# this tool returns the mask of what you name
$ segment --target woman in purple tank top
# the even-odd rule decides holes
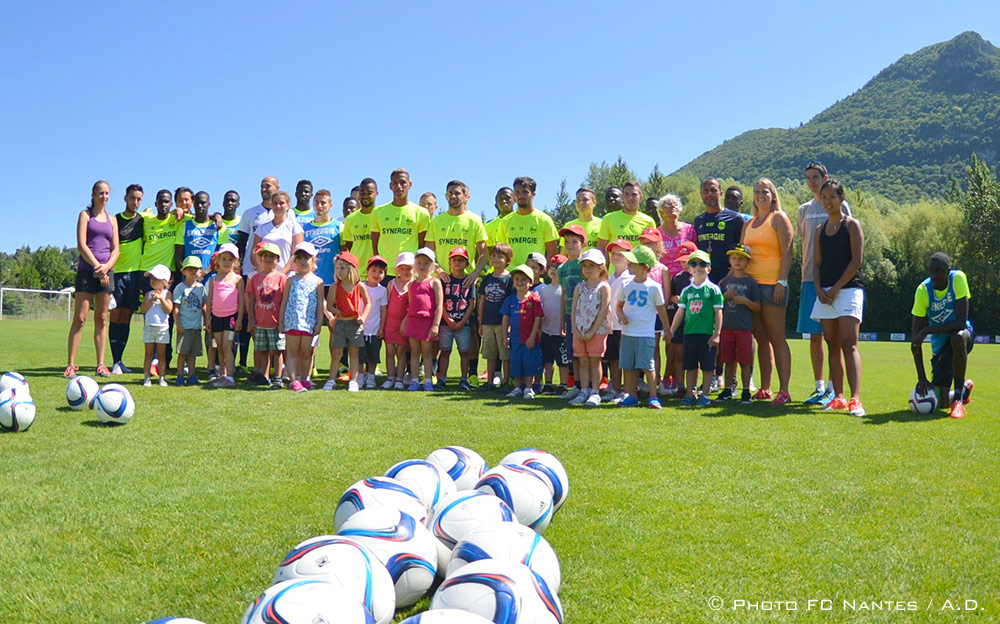
[[[80,255],[77,268],[74,314],[68,340],[68,365],[64,374],[67,379],[75,376],[79,368],[75,363],[83,328],[88,315],[91,296],[95,301],[95,323],[94,340],[97,359],[96,376],[109,377],[110,373],[104,363],[107,321],[110,298],[114,283],[113,268],[119,254],[118,232],[116,219],[107,212],[107,205],[111,190],[107,182],[100,180],[93,185],[91,205],[79,213],[77,228],[77,242]]]

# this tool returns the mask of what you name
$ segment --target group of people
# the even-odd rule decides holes
[[[661,223],[643,212],[643,190],[636,180],[604,191],[607,215],[596,217],[597,191],[583,186],[576,193],[577,218],[558,228],[548,214],[534,207],[536,181],[522,176],[494,195],[498,216],[487,223],[468,209],[470,191],[456,179],[445,185],[446,210],[439,213],[433,192],[410,202],[410,173],[398,168],[388,176],[392,201],[377,206],[378,183],[366,177],[342,203],[343,220],[331,217],[332,194],[301,179],[291,198],[272,176],[261,180],[261,203],[237,215],[241,198],[235,190],[225,193],[222,213],[210,213],[210,195],[184,187],[157,192],[154,208],[140,212],[144,189],[136,184],[125,189],[125,211],[109,215],[110,186],[101,180],[93,186],[91,205],[79,215],[77,234],[80,253],[66,377],[72,376],[83,326],[93,297],[98,377],[129,372],[122,360],[134,311],[144,314],[145,384],[166,384],[176,329],[176,385],[197,384],[196,359],[207,350],[210,379],[219,387],[235,386],[236,357],[243,368],[253,341],[252,383],[305,391],[319,386],[314,356],[323,325],[329,326],[331,370],[321,388],[374,389],[384,347],[386,377],[380,388],[433,391],[447,388],[452,349],[459,349],[458,389],[503,389],[511,399],[558,393],[575,405],[639,405],[642,392],[649,407],[661,408],[660,396],[681,396],[681,405],[708,405],[715,399],[790,403],[791,355],[784,331],[794,239],[803,241],[798,331],[809,336],[815,390],[805,402],[862,416],[859,328],[863,319],[864,287],[859,275],[865,242],[861,223],[852,217],[842,185],[829,177],[824,164],[813,161],[804,168],[813,199],[798,208],[794,227],[771,180],[757,180],[749,213],[742,213],[743,192],[709,177],[700,186],[705,210],[690,223],[681,222],[682,199],[672,194],[649,200]],[[944,254],[934,254],[928,280],[917,289],[913,309],[913,350],[920,387],[954,388],[951,416],[962,416],[972,384],[965,379],[965,365],[975,337],[968,319],[968,282]],[[926,379],[920,344],[932,335],[933,378]],[[111,339],[112,367],[104,365],[105,334]],[[752,382],[755,347],[759,389]],[[479,376],[479,358],[486,360],[486,372]]]

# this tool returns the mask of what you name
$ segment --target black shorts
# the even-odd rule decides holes
[[[699,368],[704,371],[711,371],[715,369],[716,351],[716,347],[710,347],[708,343],[710,336],[706,334],[695,334],[684,336],[683,343],[683,368],[685,371],[690,370],[695,370]]]
[[[621,336],[622,334],[620,330],[616,330],[609,334],[608,334],[604,356],[602,358],[603,362],[619,361],[620,357]]]
[[[684,345],[684,325],[682,322],[672,337],[671,344],[680,345]],[[674,317],[677,311],[676,309],[667,311],[668,316],[668,320],[672,325]]]
[[[938,387],[946,387],[951,385],[954,379],[953,364],[953,351],[950,340],[939,353],[933,354],[931,359],[932,375],[932,385]],[[970,335],[967,346],[967,353],[971,352],[975,343],[975,333],[971,328],[967,328]]]
[[[364,338],[364,347],[360,349],[360,360],[362,364],[368,364],[375,367],[380,361],[380,354],[382,347],[382,339],[374,335],[370,336],[366,335]]]
[[[92,271],[81,272],[77,271],[75,282],[75,289],[77,293],[87,293],[91,294],[106,293],[113,293],[115,286],[115,276],[113,271],[108,272],[108,282],[106,286],[101,284],[101,281],[96,277]]]
[[[211,331],[214,332],[236,331],[237,328],[236,323],[237,315],[235,312],[234,314],[222,317],[211,315]]]
[[[551,335],[542,333],[541,340],[542,360],[543,364],[553,363],[558,366],[567,366],[571,363],[565,348],[565,342],[563,336],[559,335]]]
[[[142,271],[126,272],[114,274],[114,295],[117,306],[134,312],[140,308],[140,297],[142,292],[140,288],[144,276]]]

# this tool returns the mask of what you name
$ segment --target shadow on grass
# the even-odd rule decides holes
[[[929,414],[918,414],[908,410],[897,410],[899,411],[881,414],[869,414],[863,418],[865,425],[883,425],[892,422],[904,423],[925,422],[936,420],[945,419],[949,417],[948,412],[940,411],[936,411]]]

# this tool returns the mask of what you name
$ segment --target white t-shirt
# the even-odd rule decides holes
[[[169,329],[169,316],[164,309],[161,303],[157,301],[147,310],[144,316],[145,328],[160,331]]]
[[[619,295],[627,284],[633,280],[633,275],[626,269],[621,275],[616,276],[612,273],[609,277],[609,281],[611,288],[611,295],[609,298],[609,314],[612,319],[612,331],[622,331],[622,326],[616,312],[616,304]]]
[[[632,280],[624,286],[618,296],[618,301],[625,301],[624,312],[629,322],[622,327],[622,334],[626,336],[641,337],[655,337],[655,319],[657,315],[656,307],[665,304],[661,285],[647,277],[643,282]]]
[[[813,282],[814,251],[813,249],[814,235],[817,227],[826,221],[828,215],[820,202],[814,199],[799,206],[797,214],[796,235],[803,239],[802,274],[802,282]],[[841,209],[845,216],[851,216],[851,211],[846,200],[842,202]]]
[[[541,326],[542,332],[549,335],[557,336],[561,335],[560,328],[562,286],[555,284],[543,284],[538,292],[542,304],[544,315]]]
[[[388,291],[383,285],[370,286],[367,282],[363,282],[370,299],[370,312],[364,323],[363,332],[365,336],[373,336],[377,334],[381,321],[381,306],[388,306]]]
[[[248,278],[255,273],[251,260],[251,255],[253,252],[253,242],[258,223],[269,222],[272,218],[270,211],[264,208],[261,203],[244,211],[237,227],[238,232],[246,233],[248,236],[245,249],[241,251],[242,255],[242,273],[245,278]]]
[[[289,261],[292,251],[292,242],[294,235],[303,233],[303,228],[295,219],[286,217],[282,224],[276,227],[271,220],[264,222],[257,227],[256,234],[263,241],[275,243],[279,249],[279,260],[277,266],[282,268]]]

